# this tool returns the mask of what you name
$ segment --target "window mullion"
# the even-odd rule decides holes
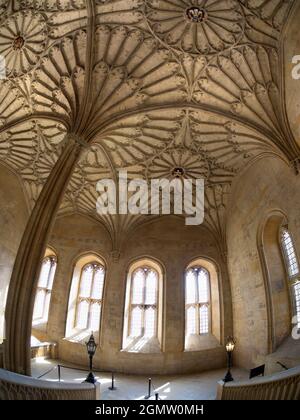
[[[52,268],[52,263],[51,258],[49,258],[50,262],[50,268],[47,274],[47,277],[46,288],[49,288],[50,281]]]
[[[147,288],[146,279],[147,277],[145,272],[144,270],[143,287],[143,293],[142,308],[143,306],[142,315],[142,327],[141,336],[143,337],[145,334],[146,324],[145,326],[146,313],[145,315],[146,309],[146,304],[145,306],[146,300],[146,286]]]
[[[88,302],[89,304],[88,311],[87,328],[90,329],[91,327],[92,314],[91,316],[92,309],[92,295],[94,288],[95,274],[95,270],[96,272],[94,265],[93,266],[93,272],[92,277],[89,294]]]
[[[47,283],[47,287],[50,291],[52,289],[52,285],[51,285],[50,281],[54,275],[53,271],[56,269],[56,259],[50,257],[50,269],[48,275]]]
[[[134,288],[134,284],[133,275],[130,279],[130,291],[129,304],[129,308],[128,325],[128,330],[127,335],[129,336],[131,335],[132,325],[132,312],[134,308],[132,303],[133,299]]]
[[[199,297],[199,280],[198,275],[199,277],[199,273],[198,271],[196,277],[195,275],[196,281],[196,303],[195,307],[196,309],[195,313],[196,321],[196,332],[199,336],[200,332],[200,314]]]
[[[156,295],[155,304],[155,329],[154,333],[157,338],[158,334],[158,320],[159,302],[159,278],[157,274],[156,282],[156,286],[155,297]]]

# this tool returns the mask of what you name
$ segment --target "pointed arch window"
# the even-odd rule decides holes
[[[129,336],[135,338],[140,337],[145,337],[149,338],[157,336],[157,324],[158,318],[157,314],[158,308],[158,280],[159,276],[157,271],[155,269],[148,266],[142,266],[133,271],[130,281],[131,284],[129,311],[130,312],[128,320],[129,324],[128,329]]]
[[[105,271],[104,266],[97,262],[92,262],[84,265],[81,270],[78,291],[76,307],[75,328],[83,330],[99,331],[102,305]]]
[[[38,282],[35,300],[33,315],[33,323],[34,325],[47,322],[48,318],[53,283],[57,265],[57,260],[56,255],[52,255],[46,256],[43,260]]]
[[[198,335],[207,334],[210,332],[210,287],[209,274],[207,270],[199,266],[194,266],[187,269],[185,275],[185,301],[186,323],[186,335],[190,335],[194,334]]]
[[[297,318],[297,325],[300,330],[300,279],[299,264],[298,259],[296,253],[295,246],[291,235],[287,228],[281,228],[281,234],[280,236],[282,249],[289,278],[292,296],[294,308],[294,312]]]

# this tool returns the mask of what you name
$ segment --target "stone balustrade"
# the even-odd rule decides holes
[[[300,400],[300,366],[297,367],[281,372],[269,376],[257,378],[246,381],[225,383],[221,380],[218,384],[217,400]]]
[[[100,383],[96,383],[95,385],[86,383],[81,384],[65,383],[57,383],[36,379],[0,369],[0,400],[96,400],[100,399]]]

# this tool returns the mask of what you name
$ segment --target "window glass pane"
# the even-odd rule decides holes
[[[104,267],[100,264],[94,262],[86,265],[82,268],[76,312],[76,328],[85,329],[89,329],[93,331],[99,331],[100,327],[101,311],[101,303],[103,292],[105,273]]]
[[[33,316],[33,320],[35,320],[43,318],[43,314],[45,298],[45,294],[46,294],[45,290],[38,290],[36,295],[34,309]]]
[[[47,322],[50,301],[51,295],[50,291],[51,291],[56,268],[56,260],[55,256],[50,256],[43,259],[38,282],[38,286],[36,294],[33,315],[33,321],[40,321]]]
[[[133,337],[137,337],[141,336],[142,332],[142,311],[141,309],[137,307],[132,310],[131,317],[131,327],[130,331],[131,331],[130,335]]]
[[[93,285],[92,296],[93,299],[102,299],[103,288],[104,282],[104,271],[103,267],[99,266],[96,266],[95,269],[94,281]]]
[[[93,267],[90,263],[90,265],[84,267],[82,271],[79,296],[82,297],[90,297],[92,283],[93,273]]]
[[[285,251],[285,255],[288,268],[289,276],[292,277],[298,274],[299,274],[299,269],[296,255],[292,239],[288,231],[284,229],[282,232],[282,243]]]
[[[191,307],[187,309],[186,314],[186,334],[195,334],[196,332],[196,309],[195,307]]]
[[[188,270],[188,272],[186,274],[186,304],[189,304],[196,303],[196,279],[195,274],[193,270]]]
[[[38,287],[42,287],[47,288],[48,284],[48,278],[51,267],[51,262],[50,258],[45,258],[43,261],[40,274],[38,283]]]
[[[186,335],[193,334],[205,334],[209,332],[209,302],[210,298],[209,289],[209,273],[204,268],[195,266],[187,270],[185,280],[186,278]]]
[[[44,304],[43,317],[46,321],[47,320],[49,311],[51,295],[51,291],[50,293],[49,291],[45,293],[45,299]]]
[[[198,275],[198,283],[199,299],[199,303],[204,303],[208,302],[208,276],[206,271],[204,270],[199,270]]]
[[[145,304],[148,305],[155,305],[156,303],[157,289],[157,274],[154,270],[149,270],[146,277],[146,293]]]
[[[297,325],[300,330],[300,282],[299,282],[294,285],[294,291],[295,301],[296,309],[297,321],[298,321]]]
[[[142,304],[143,302],[143,295],[144,281],[145,275],[144,271],[142,269],[138,270],[134,273],[132,285],[133,289],[132,294],[132,303],[135,304]]]
[[[90,327],[91,331],[99,331],[100,327],[100,321],[101,307],[100,303],[96,302],[91,305],[90,322]]]
[[[200,334],[204,334],[208,333],[209,329],[208,320],[208,307],[206,306],[202,306],[199,308],[200,322]]]
[[[87,301],[80,301],[77,308],[77,323],[76,327],[81,329],[85,329],[87,328],[88,314],[89,309],[89,305]]]
[[[156,310],[153,308],[150,307],[145,310],[145,337],[151,337],[155,336],[155,328]]]

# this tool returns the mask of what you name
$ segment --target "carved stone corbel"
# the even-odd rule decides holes
[[[111,251],[110,255],[113,262],[116,263],[119,261],[120,257],[120,255],[121,255],[119,250],[115,250]]]

